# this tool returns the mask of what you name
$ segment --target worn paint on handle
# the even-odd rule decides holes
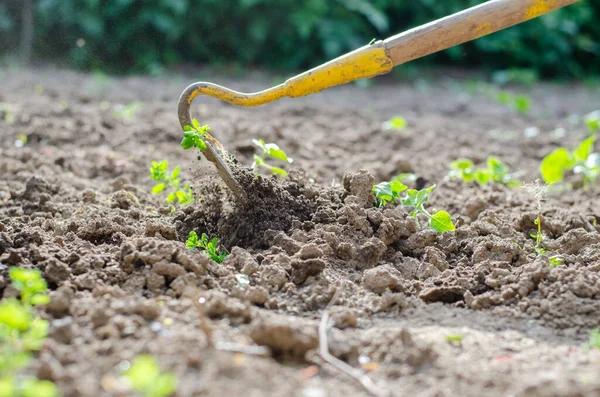
[[[549,12],[556,8],[556,0],[538,0],[537,2],[527,9],[525,16],[526,19],[532,19]]]

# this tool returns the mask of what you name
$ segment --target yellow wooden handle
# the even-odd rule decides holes
[[[289,79],[285,83],[260,92],[252,93],[242,93],[212,83],[204,82],[195,83],[187,87],[182,94],[179,102],[178,113],[181,126],[190,125],[192,120],[188,110],[194,98],[200,95],[206,95],[235,105],[246,106],[258,106],[285,97],[299,97],[319,92],[327,88],[364,78],[368,78],[387,73],[393,69],[393,63],[382,40],[358,49],[308,71]]]

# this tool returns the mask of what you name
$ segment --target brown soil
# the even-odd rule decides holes
[[[600,351],[583,346],[591,330],[600,324],[600,241],[598,230],[600,201],[596,191],[573,190],[551,195],[543,203],[543,227],[548,254],[536,257],[531,233],[535,232],[536,203],[530,191],[495,185],[484,187],[446,180],[448,162],[466,156],[480,163],[493,154],[523,173],[523,181],[535,180],[540,159],[558,145],[573,146],[586,132],[576,117],[600,107],[599,93],[580,87],[540,85],[529,93],[534,98],[532,114],[523,117],[487,98],[466,93],[460,80],[430,80],[426,86],[379,80],[371,90],[348,85],[316,95],[249,109],[236,108],[207,99],[196,100],[193,116],[212,126],[212,131],[243,165],[252,162],[251,137],[277,143],[295,159],[289,181],[243,174],[240,178],[251,201],[235,204],[211,164],[179,149],[180,134],[175,109],[178,94],[191,79],[181,77],[112,79],[108,81],[64,71],[5,71],[1,71],[0,102],[10,103],[13,123],[0,122],[0,292],[9,296],[7,266],[40,268],[51,287],[52,303],[40,311],[51,322],[50,338],[29,371],[58,385],[65,396],[118,396],[113,375],[139,353],[151,353],[180,380],[177,395],[334,396],[368,395],[357,382],[324,363],[318,354],[318,323],[323,311],[336,292],[328,344],[333,355],[360,369],[361,361],[378,387],[393,396],[600,396]],[[458,231],[441,235],[417,224],[402,207],[373,208],[370,187],[401,172],[415,172],[421,185],[438,184],[428,206],[450,211]],[[150,194],[149,163],[163,158],[182,166],[182,177],[192,182],[198,201],[171,214],[161,198]],[[183,244],[190,230],[218,237],[231,253],[221,266]],[[112,106],[140,100],[144,108],[130,120],[115,117]],[[225,342],[269,347],[268,356],[227,352]],[[381,123],[395,114],[406,117],[410,126],[399,132],[384,131]],[[246,81],[225,81],[235,89],[255,89],[270,85],[270,81],[249,76]],[[562,254],[564,265],[549,267],[548,255]],[[26,146],[18,149],[13,142],[20,133],[29,136]],[[563,126],[568,136],[558,139],[551,131]],[[447,335],[462,335],[462,343],[448,343]],[[248,275],[250,286],[239,285],[238,275]],[[535,137],[522,133],[527,127],[539,128]]]

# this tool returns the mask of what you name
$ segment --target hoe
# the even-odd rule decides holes
[[[374,41],[367,45],[310,70],[291,78],[284,83],[256,93],[241,93],[209,82],[198,82],[190,85],[183,91],[178,104],[178,117],[182,127],[193,124],[189,107],[196,96],[207,95],[235,105],[246,106],[255,106],[265,104],[284,97],[300,97],[319,92],[327,88],[358,80],[388,73],[394,67],[425,56],[481,37],[531,19],[579,1],[580,0],[491,0],[479,5],[404,32],[384,40]],[[244,199],[246,195],[231,171],[232,162],[220,143],[210,135],[206,134],[206,148],[203,152],[207,159],[215,164],[221,177],[237,199]]]

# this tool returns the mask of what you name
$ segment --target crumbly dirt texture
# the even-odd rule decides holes
[[[287,180],[238,169],[238,178],[250,200],[235,202],[210,163],[179,147],[181,136],[175,109],[179,93],[194,78],[182,77],[103,79],[58,70],[3,70],[0,75],[0,243],[0,294],[13,297],[7,270],[10,265],[41,269],[50,287],[52,302],[39,311],[50,323],[50,336],[28,372],[55,382],[65,396],[119,396],[123,387],[118,380],[119,371],[139,353],[154,354],[164,371],[172,371],[180,379],[176,396],[368,396],[360,384],[323,361],[318,354],[320,317],[334,295],[328,339],[331,354],[366,372],[385,396],[600,396],[600,351],[584,347],[591,330],[600,324],[600,201],[597,190],[571,190],[547,195],[542,204],[545,255],[535,255],[536,201],[530,190],[494,185],[483,187],[446,178],[450,161],[463,156],[483,164],[488,155],[498,156],[526,181],[535,181],[540,158],[558,146],[572,147],[587,133],[578,116],[600,107],[600,92],[585,87],[540,85],[531,90],[533,110],[524,117],[488,98],[468,93],[462,79],[432,79],[415,85],[382,79],[370,90],[348,85],[310,96],[245,110],[201,97],[193,105],[193,117],[211,125],[215,137],[244,165],[252,163],[252,137],[278,143],[294,160]],[[419,186],[437,185],[426,207],[448,210],[458,228],[441,236],[411,217],[400,205],[374,209],[371,185],[404,172],[416,173]],[[197,202],[171,212],[161,196],[152,195],[148,169],[152,159],[182,166],[181,178],[192,183]],[[190,230],[218,237],[230,254],[222,265],[184,246]],[[240,90],[255,90],[271,85],[272,79],[249,75],[243,80],[213,79]],[[407,128],[389,132],[381,124],[395,114],[407,118]],[[130,115],[117,109],[134,101],[142,102],[140,110]],[[550,267],[549,256],[560,254],[565,263]],[[14,142],[22,134],[29,138],[22,148]],[[242,346],[245,353],[227,351]]]

